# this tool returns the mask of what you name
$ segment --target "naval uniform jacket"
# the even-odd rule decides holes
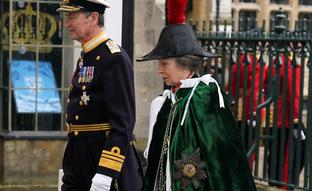
[[[80,164],[76,161],[71,162],[77,162],[74,171],[75,176],[80,176],[80,181],[78,177],[78,184],[84,181],[82,177],[87,177],[87,187],[91,185],[91,180],[95,173],[103,174],[111,177],[115,180],[120,180],[120,174],[125,174],[129,176],[128,183],[136,184],[138,173],[137,169],[138,165],[135,159],[133,149],[130,144],[135,121],[135,105],[134,88],[133,65],[125,51],[110,39],[108,39],[106,33],[103,32],[83,45],[83,52],[77,63],[77,67],[73,75],[70,87],[69,97],[67,101],[67,121],[66,125],[69,130],[69,139],[67,147],[77,147],[73,149],[66,148],[63,163],[65,181],[67,175],[66,168],[71,165],[70,160],[80,160],[78,152],[82,152],[80,146],[75,144],[75,138],[87,136],[91,136],[100,131],[93,131],[100,126],[104,127],[107,130],[101,138],[103,141],[100,149],[95,149],[98,145],[92,146],[93,143],[87,142],[91,148],[86,148],[86,152],[90,152],[88,157],[88,153],[80,153],[86,159],[81,159]],[[78,166],[91,161],[97,162],[95,171],[86,172],[87,175],[81,176],[80,175],[89,170],[80,171]],[[123,188],[120,190],[126,190],[124,185],[118,185]],[[83,142],[82,147],[88,147]],[[75,130],[70,129],[75,126]],[[69,172],[72,177],[73,172]]]

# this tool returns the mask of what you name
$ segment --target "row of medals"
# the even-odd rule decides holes
[[[83,54],[82,54],[79,59],[79,67],[80,71],[79,72],[78,83],[81,84],[86,83],[90,83],[93,78],[93,73],[94,67],[83,67]],[[82,95],[80,99],[80,105],[88,105],[89,100],[90,102],[90,97],[91,96],[87,95],[86,86],[83,86],[82,89],[83,90]],[[91,72],[90,75],[87,75],[87,72],[86,72],[88,69],[92,71]]]

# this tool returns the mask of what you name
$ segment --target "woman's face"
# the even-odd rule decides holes
[[[190,76],[191,72],[187,69],[181,67],[177,64],[175,59],[173,58],[166,58],[164,59],[159,59],[159,73],[161,76],[166,85],[171,86],[175,86],[181,83],[179,81],[187,78]]]

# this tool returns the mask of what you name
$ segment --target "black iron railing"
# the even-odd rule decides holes
[[[198,21],[191,23],[202,46],[209,52],[220,54],[221,57],[205,61],[202,73],[211,73],[225,89],[232,102],[233,112],[237,120],[253,173],[255,179],[266,182],[273,186],[289,189],[312,190],[312,180],[310,176],[312,172],[311,142],[312,114],[312,73],[310,61],[312,59],[311,44],[312,35],[308,30],[307,20],[301,20],[296,22],[294,31],[289,31],[287,18],[281,8],[272,20],[270,29],[266,30],[264,20],[261,28],[252,28],[254,20],[250,19],[240,23],[239,31],[233,28],[228,32],[229,27],[225,21],[223,25],[224,30],[213,31],[213,22],[210,21],[208,27],[206,22],[202,22],[202,30],[198,31]]]

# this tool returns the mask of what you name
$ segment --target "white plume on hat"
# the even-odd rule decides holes
[[[107,7],[107,8],[111,7],[107,0],[87,0],[89,1],[97,4],[101,4]]]

